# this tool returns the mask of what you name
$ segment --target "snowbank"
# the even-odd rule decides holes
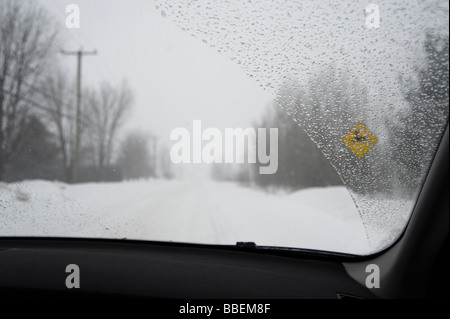
[[[295,247],[361,254],[370,253],[364,227],[351,198],[345,187],[333,187],[308,189],[289,194],[269,194],[230,183],[150,180],[116,183],[96,183],[72,185],[57,182],[39,181],[28,181],[11,184],[0,183],[0,236],[90,237],[97,238],[122,238],[212,244],[234,244],[238,241],[252,241],[260,245]]]

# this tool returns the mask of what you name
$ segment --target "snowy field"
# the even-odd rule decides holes
[[[367,254],[370,250],[362,221],[348,192],[344,187],[317,188],[304,190],[289,194],[268,194],[262,191],[244,187],[233,183],[151,180],[116,183],[97,183],[70,185],[58,182],[38,181],[29,181],[11,184],[0,183],[0,236],[92,237],[97,238],[121,238],[211,244],[234,244],[238,241],[252,241],[259,245],[294,247],[360,254]]]

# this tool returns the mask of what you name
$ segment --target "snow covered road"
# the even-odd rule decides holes
[[[295,247],[363,254],[368,252],[369,248],[364,227],[350,196],[344,187],[334,187],[309,189],[290,194],[271,194],[232,183],[205,181],[174,181],[153,180],[116,183],[99,183],[72,185],[57,182],[31,181],[12,184],[0,183],[0,236],[45,236],[122,238],[212,244],[234,244],[238,241],[252,241],[260,245]]]

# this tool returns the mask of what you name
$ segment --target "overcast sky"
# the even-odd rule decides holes
[[[137,127],[153,132],[168,143],[170,132],[173,128],[191,126],[194,119],[201,119],[204,126],[227,127],[248,127],[253,120],[257,119],[273,97],[253,81],[234,63],[197,39],[182,31],[167,19],[161,16],[153,1],[93,0],[40,0],[59,23],[67,41],[64,49],[77,50],[81,46],[86,50],[98,50],[98,56],[88,56],[83,59],[83,84],[95,85],[104,80],[117,84],[126,79],[134,92],[136,101],[133,115],[127,127]],[[81,29],[65,29],[65,7],[71,3],[77,3],[80,9]],[[63,57],[64,64],[70,67],[74,77],[75,57]]]

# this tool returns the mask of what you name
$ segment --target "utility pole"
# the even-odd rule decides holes
[[[65,55],[77,55],[77,81],[76,116],[76,128],[75,153],[72,159],[73,163],[72,164],[72,179],[73,183],[78,183],[79,165],[79,159],[80,137],[81,103],[81,71],[82,57],[85,55],[96,55],[98,51],[84,51],[81,49],[77,51],[66,51],[62,50],[61,53]]]
[[[157,161],[158,161],[157,155],[158,137],[155,135],[151,137],[152,145],[152,176],[150,177],[157,177],[157,171],[158,165]]]

